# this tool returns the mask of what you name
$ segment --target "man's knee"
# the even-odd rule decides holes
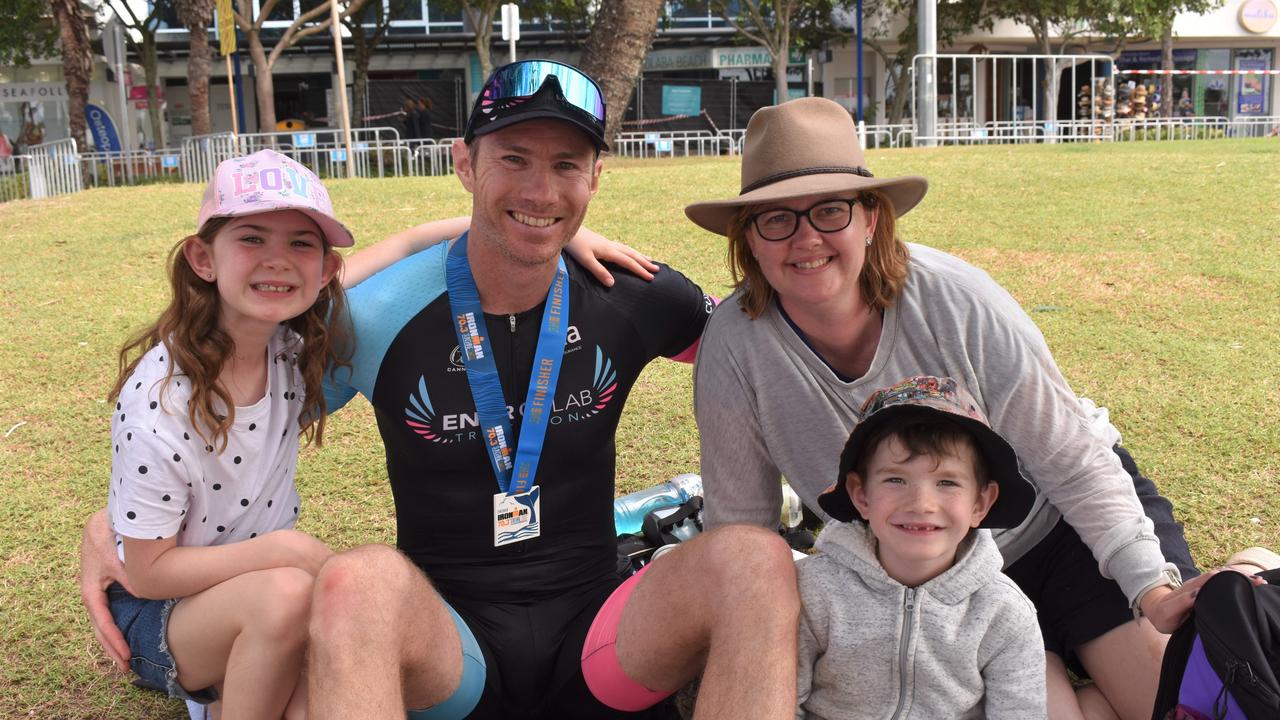
[[[790,548],[780,535],[760,527],[744,525],[729,525],[705,534],[705,550],[700,562],[699,571],[706,574],[708,587],[718,588],[727,593],[739,595],[765,594],[780,602],[798,605],[794,562]]]
[[[414,569],[405,558],[392,548],[381,545],[365,545],[330,557],[316,575],[312,600],[310,628],[313,642],[322,642],[353,628],[356,624],[367,625],[375,615],[367,611],[372,608],[378,608],[377,616],[385,615],[395,607],[395,599],[409,592]]]

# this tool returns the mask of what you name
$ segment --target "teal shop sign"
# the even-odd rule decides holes
[[[701,111],[701,88],[696,86],[684,86],[662,85],[662,114],[667,116],[676,115],[695,115]]]

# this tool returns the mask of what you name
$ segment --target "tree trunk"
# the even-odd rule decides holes
[[[604,95],[607,111],[606,137],[612,145],[620,131],[624,114],[650,44],[657,31],[659,12],[663,4],[662,0],[602,0],[586,42],[582,58],[582,69],[596,79]]]
[[[888,108],[887,119],[888,124],[898,124],[902,122],[911,93],[906,70],[907,66],[905,61],[894,74],[894,82],[895,92],[892,105]]]
[[[1042,69],[1042,96],[1040,100],[1042,116],[1046,119],[1056,119],[1056,108],[1058,65],[1056,60],[1050,60],[1039,63]],[[1036,35],[1040,49],[1040,54],[1048,56],[1053,54],[1049,33],[1048,20],[1042,16],[1038,22],[1039,31]],[[1013,120],[1017,120],[1017,100],[1015,91],[1014,114]]]
[[[58,25],[68,97],[68,109],[71,138],[75,140],[80,151],[87,151],[85,107],[87,103],[92,65],[92,55],[86,20],[81,11],[79,0],[51,0],[50,5]]]
[[[474,44],[481,70],[482,82],[488,79],[494,68],[491,49],[491,43],[492,31],[490,22],[483,31],[478,29],[475,33]]]
[[[259,127],[258,132],[274,132],[276,128],[276,115],[274,105],[274,86],[271,72],[272,68],[258,34],[250,34],[249,43],[249,54],[254,67],[255,91],[255,97],[257,104]]]
[[[211,0],[175,0],[174,6],[190,37],[187,73],[193,135],[204,135],[212,133],[209,102],[209,77],[212,54],[208,31],[214,8]]]
[[[773,57],[772,68],[775,78],[775,89],[776,103],[779,104],[786,102],[789,98],[789,91],[787,75],[789,49],[785,43],[779,49],[777,54]]]
[[[1173,87],[1173,77],[1171,72],[1174,68],[1173,51],[1173,17],[1169,17],[1162,33],[1161,42],[1161,66],[1166,74],[1162,76],[1161,87],[1161,96],[1159,116],[1172,119],[1174,106]]]
[[[481,82],[487,79],[494,69],[492,53],[492,35],[493,21],[500,7],[500,0],[481,0],[477,3],[473,0],[461,2],[467,20],[472,27],[474,36],[473,45],[478,57],[482,75]]]
[[[193,135],[203,135],[212,133],[209,99],[209,77],[211,61],[211,51],[207,30],[201,29],[192,31],[187,71]]]
[[[366,127],[365,113],[368,88],[368,75],[372,52],[367,39],[362,30],[352,32],[354,61],[352,99],[354,107],[352,111],[353,118],[352,127]]]
[[[775,80],[776,103],[780,104],[789,101],[787,73],[790,45],[791,4],[788,2],[785,10],[775,3],[775,7],[781,16],[776,19],[777,25],[774,29],[777,41],[777,45],[773,59],[773,69]]]
[[[142,46],[142,56],[148,103],[148,114],[152,132],[153,149],[157,150],[164,147],[165,143],[159,94],[159,83],[154,33],[150,37],[144,36]]]

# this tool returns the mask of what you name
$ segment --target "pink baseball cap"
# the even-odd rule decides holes
[[[211,218],[236,217],[279,210],[295,210],[303,213],[316,222],[328,243],[336,247],[351,247],[355,240],[348,229],[334,217],[330,196],[320,180],[312,171],[288,157],[270,149],[265,149],[249,155],[228,159],[219,164],[204,194],[196,226],[201,229]]]

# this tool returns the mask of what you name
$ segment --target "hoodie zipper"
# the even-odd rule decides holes
[[[916,603],[917,588],[908,588],[904,596],[903,607],[904,620],[902,633],[899,646],[899,696],[897,705],[892,716],[892,720],[896,720],[900,717],[907,699],[907,685],[906,678],[908,674],[908,648],[913,628]]]

